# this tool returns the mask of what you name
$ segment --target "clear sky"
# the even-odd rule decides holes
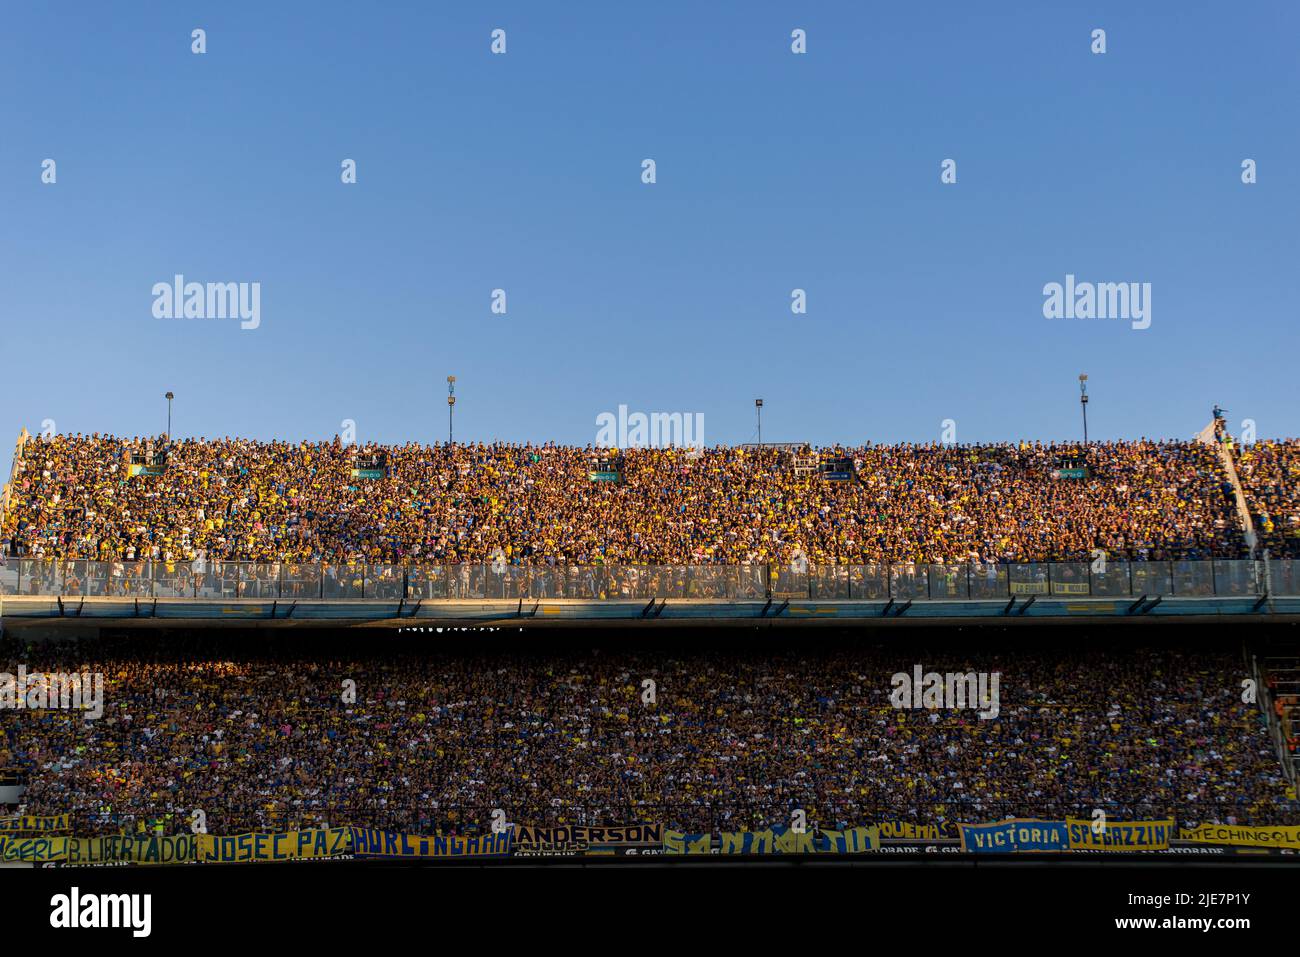
[[[361,441],[445,440],[447,374],[457,375],[457,439],[591,443],[601,411],[703,412],[707,444],[752,441],[755,397],[765,398],[763,439],[845,443],[936,440],[950,418],[960,442],[1079,436],[1078,373],[1090,374],[1090,437],[1190,437],[1220,402],[1235,432],[1250,417],[1261,437],[1300,435],[1297,376],[1300,179],[1300,3],[1013,2],[528,2],[512,3],[8,3],[0,36],[0,436],[52,420],[59,432],[159,433],[165,426],[165,390],[175,391],[175,434],[324,439],[353,419]],[[152,287],[181,273],[191,282],[261,282],[260,324],[154,318]],[[1151,323],[1045,319],[1043,287],[1070,274],[1082,281],[1151,283]],[[807,290],[807,314],[791,313],[793,289]],[[506,30],[506,54],[490,52],[492,29]],[[791,52],[793,29],[807,30],[807,54]],[[943,160],[957,161],[957,183],[940,183]],[[207,53],[191,53],[193,29],[206,29]],[[1257,161],[1257,184],[1241,183],[1245,158]],[[357,161],[357,183],[341,183],[343,160]],[[490,312],[495,288],[506,290],[506,315]],[[1106,53],[1091,53],[1093,29],[1106,30]],[[56,183],[41,183],[44,159],[56,160]],[[641,182],[645,158],[656,162],[657,183]]]

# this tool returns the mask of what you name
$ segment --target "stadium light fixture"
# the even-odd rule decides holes
[[[755,399],[755,404],[757,420],[757,437],[758,445],[762,446],[761,423],[761,410],[763,406],[763,399],[760,398]]]
[[[164,394],[168,404],[167,429],[167,438],[170,442],[172,429],[172,402],[174,398],[174,392],[168,391]]]
[[[1088,401],[1087,388],[1087,374],[1080,374],[1078,378],[1079,382],[1081,396],[1080,396],[1083,424],[1083,439],[1085,447],[1088,443],[1087,418],[1086,414]]]
[[[454,393],[454,385],[456,378],[453,374],[447,377],[448,388],[449,432],[448,445],[450,446],[453,442],[454,431],[453,424],[453,420],[454,406],[456,401]]]

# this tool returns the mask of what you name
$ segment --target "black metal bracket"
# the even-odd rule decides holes
[[[1137,614],[1145,615],[1157,606],[1163,601],[1163,596],[1157,596],[1149,602],[1146,602],[1147,595],[1143,595],[1134,606],[1130,606],[1129,613],[1133,615],[1135,608]]]
[[[1028,608],[1036,601],[1037,595],[1031,595],[1027,601],[1022,605],[1020,607],[1017,613],[1019,615],[1023,615]]]
[[[906,603],[900,606],[894,614],[894,617],[900,617],[908,611],[913,604],[913,600],[909,599]]]
[[[646,618],[654,607],[658,599],[652,598],[647,605],[643,609],[640,616],[642,618]]]
[[[1014,595],[1010,599],[1010,600],[1003,610],[1002,615],[1008,615],[1015,606],[1017,599]]]
[[[790,601],[787,599],[772,613],[772,617],[778,617],[790,606]]]
[[[285,618],[287,619],[292,617],[293,613],[296,609],[297,605],[297,601],[295,600],[286,612]]]
[[[895,603],[895,599],[891,598],[881,611],[881,616],[886,618],[889,614]]]
[[[1257,613],[1262,606],[1269,600],[1270,596],[1266,591],[1256,602],[1252,608],[1252,613]]]

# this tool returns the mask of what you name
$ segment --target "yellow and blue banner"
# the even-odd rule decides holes
[[[1273,826],[1245,827],[1233,825],[1208,824],[1192,829],[1183,829],[1179,835],[1181,840],[1199,843],[1222,845],[1273,848],[1300,849],[1300,826]]]
[[[191,862],[195,859],[196,835],[191,834],[174,836],[140,835],[119,835],[91,838],[68,838],[65,845],[66,853],[61,860],[71,865],[105,863],[166,864]]]
[[[1152,821],[1118,822],[1106,821],[1103,828],[1095,829],[1094,822],[1080,819],[1068,818],[1069,850],[1142,851],[1168,850],[1170,839],[1175,836],[1176,826],[1174,820]]]
[[[0,833],[11,834],[34,834],[51,833],[68,830],[68,814],[49,816],[35,816],[29,815],[0,817]]]
[[[77,838],[62,836],[33,837],[29,836],[0,835],[0,861],[19,861],[37,863],[65,863],[71,865],[81,865],[106,863],[159,864],[188,863],[194,859],[195,841],[193,834],[170,837],[151,835],[120,835],[91,838]]]
[[[878,825],[880,839],[886,839],[920,841],[930,841],[941,840],[947,837],[943,832],[943,827],[939,825],[895,820],[891,821],[883,821]]]
[[[510,855],[513,827],[494,833],[466,836],[438,835],[431,836],[406,834],[385,830],[352,827],[352,852],[359,857],[438,858],[459,857],[496,857]]]
[[[970,853],[990,853],[994,854],[1063,851],[1069,848],[1067,827],[1065,821],[1045,821],[1034,819],[1012,819],[1004,821],[980,825],[958,824],[963,851]]]
[[[814,842],[814,833],[810,831],[796,832],[787,828],[769,828],[760,831],[722,832],[719,836],[719,853],[726,855],[747,854],[808,854],[815,853]]]
[[[236,863],[328,858],[352,853],[352,829],[347,827],[266,833],[249,833],[229,836],[195,835],[196,861],[208,863]]]
[[[712,833],[693,833],[681,832],[668,829],[664,833],[664,851],[666,855],[706,855],[712,853]]]
[[[816,853],[839,853],[852,854],[878,850],[880,846],[880,830],[877,825],[849,828],[841,831],[833,830],[818,830],[814,849]]]
[[[737,854],[807,854],[830,853],[861,853],[877,850],[879,846],[879,827],[854,827],[843,831],[822,830],[797,832],[786,826],[775,826],[761,831],[749,832],[724,832],[720,834],[719,853],[726,855]]]
[[[0,834],[0,862],[21,862],[42,863],[60,861],[66,859],[68,838],[61,836],[29,837],[12,834]]]

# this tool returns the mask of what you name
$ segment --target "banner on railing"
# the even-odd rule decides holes
[[[35,816],[29,815],[0,817],[0,833],[21,835],[32,834],[52,833],[69,830],[69,818],[67,814],[50,816]]]
[[[0,836],[0,862],[21,862],[42,863],[63,860],[67,853],[66,843],[71,839],[64,837],[26,837],[7,834]]]
[[[1181,840],[1197,843],[1234,846],[1300,849],[1300,826],[1281,826],[1247,827],[1232,825],[1207,824],[1193,829],[1182,829],[1178,835]]]
[[[192,834],[175,836],[147,835],[120,835],[92,838],[66,838],[64,857],[58,859],[70,865],[80,865],[104,863],[164,864],[193,862],[196,854],[196,836]]]
[[[1009,583],[1009,593],[1015,595],[1046,595],[1049,590],[1047,582],[1022,582],[1013,581]]]
[[[352,853],[353,829],[348,827],[267,833],[259,832],[228,836],[200,834],[195,837],[196,860],[207,863],[235,863],[327,858]]]
[[[665,830],[664,835],[664,851],[666,855],[695,855],[702,854],[706,855],[712,853],[712,833],[693,833]]]
[[[516,828],[514,845],[517,852],[523,854],[568,853],[574,852],[597,855],[619,853],[627,848],[649,846],[660,847],[663,842],[663,827],[656,824],[636,824],[623,826],[591,827],[577,825],[548,827],[521,826]]]
[[[604,828],[563,827],[522,829],[475,836],[414,835],[385,830],[349,827],[235,835],[118,835],[84,838],[56,835],[0,834],[0,862],[79,866],[106,864],[160,865],[180,863],[252,863],[356,857],[425,859],[502,858],[512,855],[652,853],[650,847],[667,855],[785,855],[858,854],[880,851],[881,825],[796,832],[784,826],[719,834],[679,832],[653,824]],[[959,824],[962,852],[992,854],[1062,851],[1088,852],[1175,852],[1174,839],[1230,852],[1239,847],[1257,849],[1246,853],[1300,851],[1300,826],[1249,827],[1212,825],[1178,831],[1173,820],[1107,822],[1104,831],[1094,831],[1094,821],[1073,818],[1062,821],[1018,819],[976,825]],[[943,837],[923,837],[925,826],[892,822],[890,833],[915,835],[892,840],[944,842]],[[661,835],[662,845],[649,843],[655,834]]]
[[[360,857],[444,858],[506,856],[510,854],[512,843],[512,827],[500,832],[472,836],[426,835],[413,835],[379,829],[355,828],[351,829],[353,853]]]
[[[941,825],[896,821],[882,821],[878,826],[880,839],[919,841],[928,841],[941,840],[950,836]]]
[[[664,853],[668,855],[693,855],[718,853],[724,855],[840,854],[857,854],[878,850],[880,846],[880,828],[873,825],[836,830],[826,829],[797,832],[784,824],[756,831],[720,832],[716,845],[711,833],[688,833],[666,829],[663,835]]]
[[[1014,819],[993,823],[976,825],[958,824],[963,851],[970,853],[1015,853],[1061,851],[1070,849],[1066,824],[1062,821],[1046,821],[1034,819]]]
[[[1051,585],[1051,590],[1053,594],[1086,596],[1090,595],[1092,590],[1090,584],[1086,582],[1053,582]]]
[[[1070,850],[1143,851],[1168,850],[1170,839],[1177,833],[1174,820],[1125,822],[1106,821],[1102,827],[1097,827],[1094,821],[1067,818]]]
[[[808,854],[831,853],[847,854],[868,852],[879,849],[879,827],[856,827],[841,831],[827,830],[797,832],[786,826],[776,826],[765,830],[750,832],[724,832],[719,835],[719,853],[726,855],[735,854]]]
[[[222,863],[264,862],[333,857],[349,853],[351,848],[351,831],[348,827],[294,832],[253,833],[223,837],[212,835],[116,835],[88,838],[59,836],[31,837],[0,835],[0,860],[81,865],[108,863],[162,864],[199,862]]]

